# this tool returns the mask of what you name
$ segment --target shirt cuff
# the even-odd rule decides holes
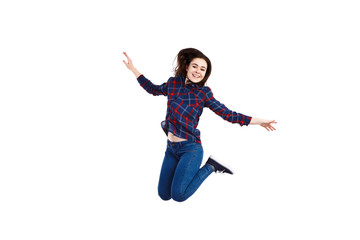
[[[142,73],[137,79],[137,81],[138,81],[140,85],[142,85],[147,82],[147,80]]]
[[[252,117],[248,116],[245,116],[244,122],[243,126],[244,125],[248,126],[250,124]]]

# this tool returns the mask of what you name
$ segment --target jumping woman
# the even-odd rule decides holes
[[[128,55],[124,51],[127,61],[123,61],[127,68],[133,72],[139,83],[147,92],[155,96],[160,95],[167,96],[167,106],[166,119],[160,124],[167,136],[167,147],[160,174],[158,188],[158,193],[161,199],[166,200],[172,199],[179,202],[187,200],[200,186],[207,177],[214,172],[219,172],[233,174],[231,170],[217,161],[214,157],[210,156],[205,165],[200,168],[203,157],[203,149],[201,144],[200,133],[197,127],[199,120],[204,108],[207,107],[225,120],[233,123],[237,123],[241,126],[245,125],[254,124],[260,125],[270,132],[276,129],[271,125],[276,123],[275,120],[264,120],[248,116],[229,110],[226,106],[215,99],[210,88],[205,85],[211,73],[211,63],[208,57],[198,50],[193,48],[188,48],[180,51],[177,56],[177,65],[174,70],[176,76],[168,78],[168,81],[160,85],[155,85],[136,69]]]

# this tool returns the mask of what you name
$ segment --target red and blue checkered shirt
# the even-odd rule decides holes
[[[170,77],[168,81],[160,85],[155,85],[149,80],[142,75],[137,78],[140,85],[149,93],[155,96],[163,95],[168,97],[166,119],[160,124],[166,134],[170,131],[177,137],[201,143],[200,136],[200,132],[197,128],[198,122],[204,107],[208,107],[215,113],[227,121],[234,123],[239,123],[241,126],[250,124],[251,117],[229,110],[226,106],[215,99],[210,88],[206,86],[200,87],[195,83],[185,84],[185,76],[175,77]]]

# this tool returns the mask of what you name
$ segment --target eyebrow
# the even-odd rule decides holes
[[[198,66],[198,64],[194,63],[191,64],[194,65]],[[201,67],[206,69],[206,67],[205,66],[201,66]]]

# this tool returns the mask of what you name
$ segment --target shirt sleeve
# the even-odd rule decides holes
[[[247,126],[250,122],[252,118],[252,117],[241,114],[234,111],[232,111],[226,107],[226,106],[215,99],[211,90],[208,86],[207,88],[206,95],[205,107],[209,107],[212,111],[221,117],[225,120],[229,122],[235,123],[239,123],[241,126],[245,125]]]
[[[137,80],[141,86],[142,87],[149,93],[155,96],[162,95],[167,96],[168,92],[167,87],[168,89],[168,84],[167,82],[160,85],[156,85],[152,83],[152,82],[142,75],[140,75],[137,79]]]

